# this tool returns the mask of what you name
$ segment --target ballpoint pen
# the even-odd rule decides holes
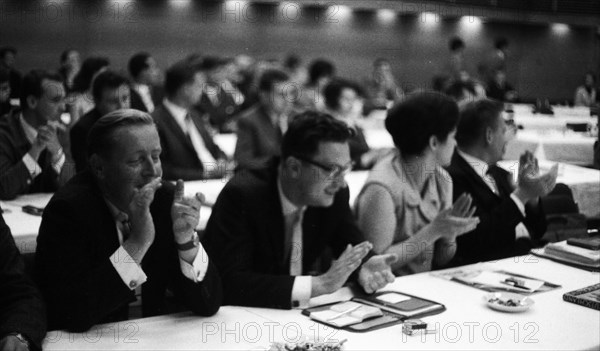
[[[508,278],[503,281],[499,282],[510,286],[511,286],[515,288],[531,291],[531,289],[525,286],[525,282],[521,280],[511,277],[512,278]]]

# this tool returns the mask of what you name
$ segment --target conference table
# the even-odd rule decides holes
[[[0,201],[0,205],[4,211],[4,219],[11,229],[14,238],[22,253],[30,253],[35,251],[37,236],[42,217],[28,214],[22,211],[22,206],[29,205],[44,208],[52,196],[52,193],[39,193],[20,196],[16,200],[6,201]],[[579,205],[580,212],[590,217],[600,217],[600,171],[567,164],[559,163],[559,172],[557,181],[568,185],[572,190],[575,202]],[[223,188],[227,182],[227,178],[221,179],[190,181],[185,182],[185,192],[188,196],[201,191],[205,196],[205,205],[201,208],[200,222],[197,230],[204,230],[211,214],[211,208]],[[346,179],[350,192],[350,205],[353,206],[356,198],[360,192],[368,176],[368,171],[354,171],[347,175]],[[512,173],[516,180],[518,165],[518,161],[503,161],[498,164]],[[540,170],[545,171],[555,163],[547,161],[540,161]]]
[[[364,333],[355,333],[334,329],[318,323],[301,314],[300,310],[281,310],[232,306],[223,306],[216,315],[209,317],[194,316],[190,312],[98,325],[84,333],[71,333],[64,331],[49,331],[43,345],[45,350],[268,350],[272,343],[292,343],[317,340],[333,342],[345,340],[343,350],[524,350],[598,350],[600,346],[600,311],[563,301],[562,294],[600,282],[600,274],[571,267],[534,256],[521,256],[493,262],[481,263],[469,268],[500,269],[561,285],[557,289],[531,295],[534,303],[528,310],[518,313],[499,312],[489,308],[483,298],[485,291],[425,273],[399,277],[383,290],[396,291],[432,300],[444,304],[446,311],[436,315],[420,318],[437,331],[433,334],[420,334],[409,336],[402,334],[402,324]],[[352,295],[348,288],[343,288],[336,293],[311,300],[312,305],[349,299]]]

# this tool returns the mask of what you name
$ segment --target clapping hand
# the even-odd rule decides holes
[[[533,200],[546,195],[553,189],[556,184],[558,173],[558,164],[556,164],[546,173],[540,175],[538,161],[531,152],[527,151],[520,157],[517,189],[515,193],[523,203]]]
[[[452,207],[449,208],[440,212],[433,221],[429,224],[432,232],[437,236],[448,241],[453,241],[457,236],[474,230],[479,223],[479,218],[471,216],[476,212],[476,207],[471,207],[472,202],[472,198],[469,194],[463,193],[455,202]]]
[[[337,260],[333,260],[331,267],[327,272],[314,278],[312,292],[312,297],[335,292],[343,286],[349,277],[361,264],[363,259],[372,248],[372,243],[365,241],[355,246],[348,244],[346,248],[342,253]]]
[[[136,262],[140,262],[148,249],[153,243],[155,236],[155,229],[153,220],[150,211],[150,206],[154,199],[155,192],[162,186],[161,177],[157,177],[140,188],[133,189],[133,195],[128,206],[127,215],[128,213],[131,230],[129,237],[124,244],[125,249]]]
[[[399,259],[395,254],[385,254],[383,255],[379,255],[373,256],[362,265],[359,274],[358,281],[365,291],[370,294],[384,287],[389,283],[394,282],[395,278],[390,267]]]

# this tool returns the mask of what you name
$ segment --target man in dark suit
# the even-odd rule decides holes
[[[221,178],[228,171],[228,167],[225,155],[214,142],[206,127],[205,121],[193,111],[193,106],[198,103],[205,83],[204,75],[199,66],[186,61],[182,61],[173,65],[166,71],[165,86],[166,97],[161,105],[156,108],[152,115],[156,122],[160,137],[162,148],[161,160],[163,164],[164,178],[168,180],[182,179],[187,180],[195,180],[211,178]]]
[[[157,105],[162,99],[156,86],[159,80],[160,71],[156,62],[152,56],[146,52],[140,52],[132,56],[128,63],[128,69],[132,80],[131,89],[131,108],[137,109],[145,112],[152,113]]]
[[[41,350],[41,344],[46,332],[46,318],[45,311],[41,296],[34,285],[24,272],[24,264],[10,231],[1,214],[0,217],[0,350],[13,350],[18,351]]]
[[[144,112],[129,109],[113,111],[96,122],[89,133],[89,169],[78,174],[55,194],[45,209],[38,238],[35,266],[35,276],[47,303],[50,329],[64,328],[75,331],[83,331],[98,323],[111,322],[127,319],[129,303],[135,300],[134,291],[141,285],[142,316],[152,316],[176,311],[183,307],[200,315],[213,315],[219,308],[222,299],[221,282],[214,264],[207,256],[194,230],[198,223],[202,196],[184,197],[183,181],[179,180],[176,186],[161,182],[160,141],[152,118]],[[173,299],[167,298],[167,290],[174,294],[176,306],[169,306]]]
[[[67,143],[63,126],[59,123],[59,118],[65,108],[65,92],[60,75],[40,70],[33,70],[24,77],[22,89],[21,104],[22,112],[14,111],[0,120],[0,199],[11,199],[21,194],[39,192],[53,192],[59,187],[59,177],[65,163],[66,158],[62,145]]]
[[[244,170],[234,176],[219,195],[206,228],[204,242],[211,257],[215,259],[223,277],[225,304],[278,308],[303,307],[310,298],[334,292],[340,288],[358,267],[358,283],[370,294],[395,279],[389,266],[398,258],[394,255],[367,256],[372,247],[363,237],[355,222],[349,207],[349,193],[343,177],[351,168],[348,143],[351,132],[343,122],[336,121],[333,117],[315,112],[308,112],[295,118],[283,139],[281,162],[274,161],[266,168],[258,170]],[[328,269],[320,270],[317,261],[328,248],[337,258]]]
[[[20,98],[21,91],[22,87],[22,80],[23,78],[20,72],[14,68],[17,54],[17,49],[9,45],[4,47],[0,48],[0,68],[8,69],[9,73],[10,87],[11,89],[10,98],[15,99]]]
[[[244,97],[240,91],[236,88],[228,78],[228,66],[232,61],[224,58],[208,56],[203,59],[202,65],[206,73],[207,80],[200,100],[196,107],[201,114],[206,114],[212,126],[221,133],[229,133],[235,130],[235,118],[240,109],[241,105],[244,101]]]
[[[94,99],[95,107],[79,119],[72,127],[70,131],[71,153],[77,172],[83,171],[87,166],[87,161],[86,144],[87,136],[93,124],[103,116],[113,111],[120,109],[126,109],[130,107],[130,91],[128,79],[112,71],[106,71],[99,74],[94,80],[92,88],[92,94]]]
[[[259,103],[242,114],[238,121],[237,142],[234,157],[240,168],[261,168],[265,166],[266,162],[274,156],[279,156],[280,154],[282,136],[287,126],[288,116],[292,107],[292,101],[286,97],[286,88],[290,87],[288,74],[278,70],[270,70],[263,73],[259,83]]]
[[[457,238],[457,251],[451,265],[461,265],[519,255],[526,254],[544,234],[546,228],[545,217],[538,198],[547,195],[554,187],[557,175],[556,167],[546,174],[540,175],[536,160],[529,151],[520,157],[518,183],[514,185],[510,173],[498,167],[495,163],[502,159],[509,137],[510,132],[502,116],[503,104],[496,101],[484,99],[467,104],[462,112],[456,135],[458,146],[448,170],[452,178],[454,199],[466,192],[472,196],[473,204],[477,209],[474,215],[480,219],[479,225],[471,232]]]

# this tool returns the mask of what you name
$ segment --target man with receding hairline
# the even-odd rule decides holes
[[[503,104],[495,100],[484,99],[468,103],[462,110],[456,136],[458,145],[450,166],[447,169],[453,180],[454,199],[466,192],[473,197],[473,206],[477,208],[475,214],[481,221],[474,230],[457,238],[457,250],[452,265],[461,265],[526,254],[544,234],[546,227],[544,212],[539,203],[539,198],[548,194],[555,186],[557,174],[557,167],[545,174],[539,174],[537,159],[529,152],[524,153],[520,159],[517,184],[513,184],[511,174],[495,164],[503,158],[508,140],[509,130],[502,116]]]
[[[36,278],[47,303],[50,329],[64,328],[76,331],[86,330],[95,324],[128,319],[128,303],[135,300],[134,291],[141,285],[142,313],[145,317],[186,309],[200,315],[212,315],[218,311],[221,301],[221,283],[215,267],[206,254],[195,232],[203,199],[201,194],[191,197],[184,197],[183,181],[179,180],[176,186],[163,182],[160,157],[161,147],[155,124],[149,115],[136,109],[114,111],[97,121],[89,132],[88,151],[89,169],[78,174],[55,194],[45,209],[39,234],[36,255]],[[175,295],[175,306],[170,306],[172,299],[167,299],[167,289]]]

